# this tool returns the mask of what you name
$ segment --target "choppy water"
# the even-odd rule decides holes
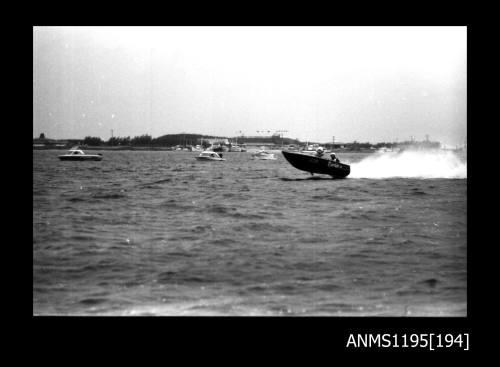
[[[60,151],[33,151],[33,312],[37,315],[329,315],[337,316],[466,315],[467,305],[467,185],[465,160],[450,153],[421,153],[398,155],[339,154],[340,159],[351,164],[351,176],[343,180],[312,176],[290,166],[279,153],[277,161],[255,161],[246,153],[225,153],[226,162],[197,162],[191,152],[103,152],[104,160],[100,162],[61,162],[56,158]]]

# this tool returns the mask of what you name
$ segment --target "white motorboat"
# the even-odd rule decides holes
[[[72,147],[67,154],[58,156],[60,160],[69,161],[101,161],[103,157],[100,153],[93,155],[95,154],[87,154],[77,147]]]
[[[260,150],[259,152],[251,154],[253,159],[268,160],[275,160],[277,159],[274,153],[270,153],[264,150]]]
[[[219,153],[212,151],[204,151],[199,154],[201,155],[194,157],[198,160],[203,161],[225,161],[219,154]]]

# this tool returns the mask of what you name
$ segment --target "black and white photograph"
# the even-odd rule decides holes
[[[467,26],[33,26],[33,316],[153,316],[384,317],[467,317]]]

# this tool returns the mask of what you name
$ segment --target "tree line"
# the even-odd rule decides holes
[[[206,136],[198,134],[170,134],[161,136],[157,138],[153,138],[147,134],[132,137],[112,137],[106,141],[103,140],[99,137],[88,136],[83,139],[82,144],[88,146],[129,146],[146,147],[191,146],[202,144],[205,148],[209,146],[209,142],[202,139],[214,139],[214,136]],[[339,144],[325,143],[324,147],[330,149],[338,149],[342,147],[349,150],[361,150],[385,147],[391,148],[413,146],[423,148],[439,148],[440,142],[427,141],[415,142],[417,141],[389,142],[382,142],[373,144],[368,142],[359,142],[355,141],[351,143],[345,143]],[[277,146],[284,145],[302,145],[303,143],[296,139],[282,138],[276,135],[269,137],[237,137],[238,144],[258,142],[268,142],[276,144]]]
[[[157,138],[153,138],[147,134],[136,136],[132,138],[130,136],[124,137],[112,137],[106,141],[103,140],[99,137],[86,136],[81,143],[88,146],[131,146],[152,147],[177,146],[175,145],[185,146],[196,145],[200,144],[202,138],[216,138],[212,136],[205,136],[198,134],[170,134],[161,136]],[[203,146],[209,146],[208,142],[203,141]]]
[[[106,146],[104,145],[111,146],[150,146],[153,139],[150,135],[142,135],[131,138],[130,136],[124,137],[112,137],[106,141],[104,141],[99,137],[86,136],[82,142],[83,145],[92,146]]]

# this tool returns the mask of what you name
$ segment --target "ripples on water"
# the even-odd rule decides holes
[[[191,152],[104,152],[102,162],[62,162],[57,159],[58,151],[33,151],[33,314],[114,315],[380,315],[388,316],[413,315],[466,315],[467,256],[466,179],[434,178],[355,178],[365,163],[365,154],[341,154],[339,158],[352,164],[352,177],[342,180],[309,175],[290,166],[280,154],[277,161],[255,161],[246,153],[226,153],[226,162],[197,162]]]

